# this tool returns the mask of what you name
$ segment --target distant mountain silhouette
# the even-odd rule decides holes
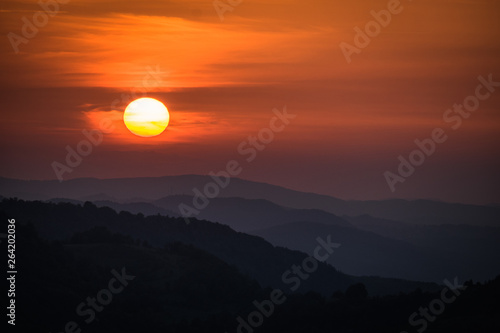
[[[262,324],[257,330],[262,333],[283,332],[297,333],[310,332],[411,332],[424,326],[418,322],[409,322],[410,315],[433,305],[444,296],[441,287],[432,292],[418,289],[408,293],[370,298],[365,287],[366,282],[390,295],[402,281],[369,277],[360,277],[344,291],[325,296],[310,291],[298,294],[283,293],[284,303],[270,307],[268,301],[272,289],[263,289],[254,281],[238,272],[237,268],[194,246],[176,242],[155,248],[139,238],[113,232],[103,226],[92,227],[73,234],[65,241],[48,242],[38,236],[34,226],[25,222],[30,219],[38,220],[36,213],[48,214],[48,219],[65,219],[72,215],[80,222],[105,217],[114,220],[114,215],[106,208],[98,208],[88,202],[82,207],[69,204],[30,203],[7,200],[0,203],[0,218],[5,219],[13,213],[19,214],[19,209],[34,209],[34,213],[20,214],[16,224],[18,249],[16,255],[23,269],[16,282],[17,323],[15,328],[23,332],[37,331],[56,332],[65,331],[71,321],[84,332],[133,333],[145,331],[158,332],[191,333],[251,332],[242,328],[241,320],[246,321],[258,311],[265,311]],[[483,284],[457,280],[463,286],[455,300],[445,306],[445,311],[426,323],[429,332],[470,332],[495,333],[500,330],[498,315],[500,311],[500,277]],[[126,275],[128,282],[115,281],[114,287],[125,285],[108,300],[105,295],[115,274]],[[139,222],[146,225],[153,222],[140,216],[123,213],[118,217],[125,224]],[[95,318],[88,323],[91,296],[102,308],[94,312]],[[84,304],[87,311],[84,317],[76,311]],[[67,220],[68,224],[75,226],[80,224]],[[45,220],[39,227],[49,226]],[[163,219],[161,223],[176,223]],[[42,305],[35,300],[44,300]],[[455,294],[448,290],[448,296]]]
[[[265,199],[281,206],[299,209],[317,209],[332,213],[339,216],[343,215],[356,216],[367,214],[375,217],[417,224],[429,225],[434,224],[466,224],[500,226],[500,206],[485,206],[450,203],[428,200],[412,200],[347,201],[328,196],[296,191],[277,186],[261,183],[232,178],[229,185],[221,191],[219,197],[237,197],[249,199]],[[83,178],[68,180],[60,183],[56,181],[28,181],[0,178],[0,184],[1,194],[6,197],[16,197],[29,200],[46,200],[56,197],[83,200],[87,198],[93,198],[123,202],[131,200],[148,202],[172,195],[185,195],[192,196],[194,187],[203,191],[204,185],[214,181],[210,176],[189,175],[161,177],[108,179]]]
[[[447,265],[442,265],[441,258],[411,244],[405,242],[383,237],[370,232],[356,229],[308,222],[297,222],[251,232],[262,237],[277,246],[281,246],[310,253],[317,236],[332,235],[332,241],[343,244],[337,251],[336,255],[329,258],[328,262],[343,272],[355,275],[365,275],[404,278],[412,277],[417,280],[428,281],[439,281],[453,270]]]
[[[251,232],[262,237],[277,246],[281,246],[310,253],[312,245],[317,236],[332,235],[332,241],[344,244],[337,250],[336,255],[329,258],[328,262],[343,272],[356,275],[371,275],[439,282],[443,276],[458,275],[485,281],[496,275],[500,270],[500,244],[498,243],[500,230],[494,228],[497,234],[491,234],[486,243],[485,238],[477,237],[475,241],[470,230],[468,239],[451,234],[446,238],[439,238],[438,229],[442,230],[442,236],[446,235],[445,229],[457,229],[461,226],[413,226],[418,229],[425,228],[435,229],[421,235],[421,239],[417,242],[389,238],[372,232],[351,228],[307,222],[298,222]],[[467,230],[463,230],[462,236],[467,235]],[[479,228],[470,226],[471,230]]]
[[[500,260],[500,207],[456,204],[425,200],[346,201],[327,196],[295,191],[277,186],[232,178],[228,187],[220,191],[196,217],[225,224],[237,231],[258,234],[274,244],[310,253],[310,240],[328,231],[337,237],[343,237],[338,242],[344,244],[343,251],[347,251],[344,257],[329,259],[345,273],[357,275],[375,274],[385,277],[439,281],[444,275],[457,274],[483,281],[497,274]],[[100,180],[91,178],[69,180],[61,183],[54,181],[25,181],[0,178],[1,195],[25,198],[83,203],[82,199],[93,199],[95,205],[111,207],[118,212],[125,211],[150,216],[180,216],[179,204],[193,205],[193,189],[203,190],[204,185],[213,181],[212,177],[187,175],[183,176]],[[253,278],[264,274],[253,267]],[[156,237],[154,231],[148,231],[147,239]],[[235,258],[229,259],[218,256],[227,262],[235,264]],[[215,247],[206,243],[206,249]],[[320,225],[333,226],[326,229]]]
[[[310,253],[313,242],[318,235],[334,235],[336,242],[348,245],[339,250],[341,255],[330,258],[330,263],[346,273],[357,275],[370,275],[427,281],[440,281],[443,276],[454,274],[484,281],[495,275],[500,269],[500,228],[483,226],[451,225],[417,225],[363,215],[356,217],[344,216],[340,218],[330,213],[318,210],[294,209],[279,206],[266,200],[254,200],[238,198],[214,198],[206,209],[202,210],[198,218],[221,222],[238,231],[242,231],[261,236],[273,244]],[[118,211],[122,210],[149,215],[163,214],[162,215],[179,216],[178,207],[180,203],[191,203],[192,197],[187,196],[170,196],[147,203],[122,204],[105,201],[93,202],[99,206],[109,206]],[[327,228],[322,225],[328,225],[351,228]],[[59,199],[63,201],[79,202],[80,201]]]
[[[17,300],[23,305],[18,307],[18,327],[49,332],[63,331],[67,322],[78,318],[83,332],[109,332],[110,326],[115,331],[142,331],[146,319],[149,327],[163,327],[173,330],[176,323],[198,319],[206,320],[215,314],[231,318],[230,314],[242,310],[257,297],[263,299],[270,294],[261,289],[257,283],[240,274],[236,268],[205,252],[184,244],[171,243],[162,248],[154,248],[139,244],[130,237],[110,233],[106,228],[94,229],[74,235],[71,242],[62,243],[49,243],[39,238],[32,226],[18,224],[18,232],[24,236],[19,239],[19,261],[23,263],[23,273],[18,276]],[[75,310],[78,304],[108,285],[110,279],[114,276],[111,271],[123,272],[134,277],[122,292],[114,295],[112,303],[101,313],[97,312],[97,319],[87,325],[83,320],[88,316],[77,316]],[[43,307],[33,299],[45,299]]]
[[[264,287],[283,288],[287,287],[281,276],[294,265],[300,265],[308,255],[304,253],[273,246],[261,238],[234,231],[225,225],[193,219],[188,226],[182,218],[155,216],[145,217],[141,214],[136,215],[126,212],[117,213],[108,207],[98,207],[87,201],[83,206],[66,203],[29,202],[20,200],[4,199],[0,204],[0,211],[9,216],[15,216],[20,221],[31,222],[39,231],[43,238],[55,240],[69,240],[74,233],[88,230],[97,226],[105,227],[112,231],[144,240],[153,246],[160,248],[170,243],[179,242],[201,249],[238,268],[240,272],[256,280]],[[336,291],[345,289],[356,282],[363,281],[370,294],[409,292],[419,287],[425,290],[435,290],[438,286],[434,284],[391,279],[369,278],[358,278],[341,273],[331,266],[319,262],[318,270],[301,284],[301,291],[314,291],[328,296]]]
[[[214,198],[206,209],[202,210],[198,217],[223,223],[238,231],[242,231],[261,236],[275,245],[310,253],[317,237],[331,234],[337,242],[347,245],[339,250],[339,255],[331,257],[329,263],[350,275],[371,275],[428,281],[440,281],[443,276],[454,274],[470,277],[481,281],[489,279],[500,271],[500,266],[492,263],[500,263],[500,228],[467,226],[419,226],[401,222],[375,218],[368,215],[340,218],[330,213],[318,210],[295,209],[285,208],[264,200],[253,200],[238,198]],[[185,196],[169,196],[153,202],[156,206],[176,210],[179,204],[192,202],[192,198]],[[350,221],[361,230],[354,228]]]
[[[500,228],[487,226],[461,225],[415,225],[371,217],[367,215],[356,217],[343,217],[359,229],[366,230],[391,239],[400,240],[431,252],[437,257],[442,258],[443,267],[452,262],[459,262],[456,273],[477,280],[484,281],[497,274],[500,269]]]
[[[350,223],[343,219],[333,214],[317,209],[296,209],[280,206],[272,202],[261,199],[225,198],[213,198],[205,209],[201,210],[197,218],[220,222],[229,226],[235,230],[247,232],[252,230],[299,221],[309,221],[342,226],[347,227],[351,227]],[[174,211],[180,216],[182,215],[178,208],[181,203],[189,204],[193,201],[193,197],[187,196],[168,196],[152,202],[154,205]]]
[[[180,215],[168,210],[164,209],[153,204],[145,202],[141,202],[119,203],[107,200],[95,200],[97,201],[88,200],[93,202],[96,206],[101,207],[109,207],[113,209],[118,212],[125,211],[136,214],[141,213],[147,216],[160,214],[160,215],[176,217]],[[61,203],[70,203],[83,205],[85,201],[71,199],[57,198],[47,200],[48,202]]]

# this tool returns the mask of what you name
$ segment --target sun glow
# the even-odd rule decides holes
[[[170,117],[168,110],[162,102],[152,98],[140,98],[130,103],[125,110],[123,118],[126,127],[135,135],[143,137],[152,137],[161,134],[168,126]]]

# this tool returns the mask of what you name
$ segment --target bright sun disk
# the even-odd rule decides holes
[[[169,123],[169,113],[167,107],[161,102],[152,98],[140,98],[133,101],[126,107],[123,118],[126,127],[134,134],[143,137],[151,137],[159,135],[165,130]]]

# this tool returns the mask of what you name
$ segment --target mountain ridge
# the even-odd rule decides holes
[[[264,199],[284,207],[308,209],[319,209],[340,216],[344,215],[355,216],[367,214],[375,217],[400,221],[417,224],[470,224],[500,226],[500,207],[443,202],[421,199],[411,201],[400,199],[358,201],[348,200],[348,201],[324,195],[297,191],[274,185],[235,178],[231,178],[228,186],[220,190],[219,197],[240,197],[246,199]],[[198,188],[201,192],[205,185],[215,181],[210,176],[196,175],[183,175],[177,176],[102,179],[92,178],[84,178],[67,180],[61,183],[57,181],[28,181],[0,178],[1,195],[8,197],[17,197],[29,200],[46,200],[56,197],[62,197],[72,199],[79,199],[98,194],[104,194],[122,201],[140,197],[147,201],[156,200],[162,197],[173,195],[193,195],[193,189]]]

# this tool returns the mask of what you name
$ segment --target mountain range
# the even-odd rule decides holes
[[[259,236],[274,245],[311,254],[317,237],[331,236],[334,242],[342,244],[334,256],[328,257],[328,263],[344,273],[359,276],[378,276],[387,278],[410,279],[431,282],[438,282],[448,275],[461,276],[483,281],[495,276],[500,269],[500,207],[471,205],[424,200],[347,201],[327,196],[295,191],[272,185],[232,178],[226,188],[221,188],[218,196],[206,199],[209,204],[189,219],[214,221],[228,226],[235,231]],[[82,204],[90,200],[97,206],[149,216],[159,215],[179,218],[183,215],[179,208],[182,204],[194,207],[195,193],[202,193],[205,186],[218,183],[211,176],[185,175],[154,178],[108,179],[76,179],[63,182],[53,181],[28,181],[0,178],[0,187],[2,196]]]

